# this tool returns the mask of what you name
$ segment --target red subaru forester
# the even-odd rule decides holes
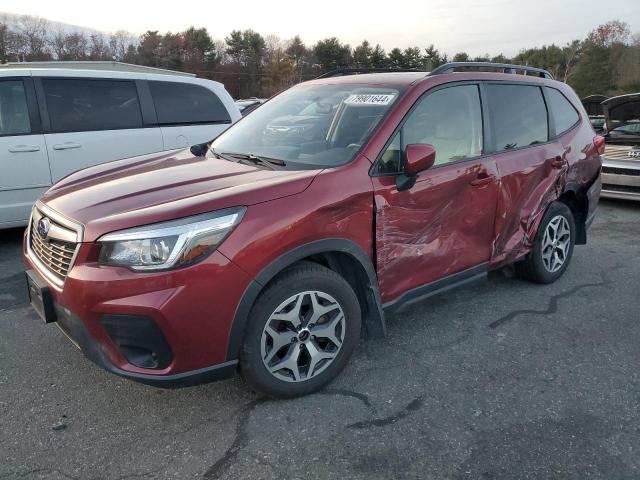
[[[598,202],[603,138],[596,136],[575,92],[542,70],[498,64],[448,64],[428,74],[416,72],[329,76],[297,85],[276,96],[207,145],[111,162],[72,174],[51,188],[35,206],[23,246],[31,303],[46,322],[55,322],[96,364],[123,377],[158,386],[181,386],[227,377],[239,371],[252,387],[271,396],[288,397],[314,392],[339,374],[359,342],[362,328],[370,334],[385,334],[385,315],[451,287],[485,276],[490,271],[512,263],[523,277],[542,283],[553,282],[566,271],[575,244],[584,244]],[[476,71],[457,71],[471,65]]]

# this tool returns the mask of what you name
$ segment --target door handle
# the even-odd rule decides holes
[[[471,181],[470,180],[470,185],[475,187],[477,186],[481,186],[492,182],[493,180],[493,176],[486,175],[488,176],[479,176],[475,179]]]
[[[557,156],[551,160],[550,163],[551,167],[556,169],[560,169],[561,168],[567,164],[567,162],[563,157]]]
[[[9,148],[9,152],[13,153],[28,152],[36,152],[40,150],[40,147],[36,145],[17,145]]]
[[[76,149],[81,147],[81,145],[77,143],[73,142],[64,142],[66,143],[53,145],[53,149],[56,150],[61,150]]]

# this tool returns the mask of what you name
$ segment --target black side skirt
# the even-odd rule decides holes
[[[400,312],[409,306],[430,297],[454,288],[485,278],[489,270],[489,263],[487,262],[479,265],[432,282],[413,289],[404,293],[396,299],[390,302],[383,304],[383,308],[386,313],[394,314]]]

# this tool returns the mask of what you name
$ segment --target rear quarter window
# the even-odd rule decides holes
[[[8,80],[4,81],[0,81],[0,136],[18,135],[31,133],[31,129],[24,85],[22,80]]]
[[[230,115],[222,102],[214,92],[202,86],[193,84],[174,82],[150,81],[149,84],[159,123],[163,125],[176,125],[210,123],[231,123]]]
[[[142,128],[142,116],[136,87],[134,81],[119,80],[46,78],[42,80],[52,133]]]
[[[496,151],[502,151],[531,146],[549,141],[547,111],[540,88],[536,86],[501,84],[487,84],[486,89],[489,102]]]
[[[566,97],[559,91],[553,88],[545,87],[545,91],[549,109],[554,121],[556,135],[560,135],[571,129],[579,120],[579,116],[576,110]]]

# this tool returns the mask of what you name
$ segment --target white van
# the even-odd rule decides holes
[[[0,70],[0,229],[26,225],[32,205],[51,184],[77,170],[108,161],[209,142],[242,116],[221,83],[187,76],[93,70],[53,69],[34,69]]]

